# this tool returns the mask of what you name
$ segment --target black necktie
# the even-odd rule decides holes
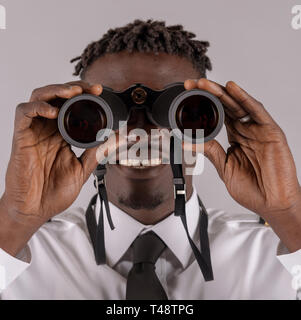
[[[133,243],[133,262],[134,264],[128,275],[126,293],[126,300],[169,300],[155,272],[155,264],[161,254],[166,247],[165,243],[153,232],[151,231],[137,237]]]

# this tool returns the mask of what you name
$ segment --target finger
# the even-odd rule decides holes
[[[225,108],[225,110],[229,116],[233,119],[238,119],[246,115],[247,114],[240,104],[235,101],[227,92],[225,87],[217,83],[207,79],[203,78],[202,78],[198,80],[197,84],[198,88],[207,91],[212,94],[219,98]]]
[[[68,85],[75,86],[73,85],[79,86],[82,88],[84,93],[94,94],[95,95],[99,95],[102,93],[103,89],[102,85],[100,84],[91,84],[87,82],[80,80],[78,81],[74,81],[66,83]]]
[[[42,102],[39,102],[23,103],[17,106],[15,116],[15,127],[17,131],[25,130],[25,129],[29,128],[32,123],[33,118],[40,116],[49,119],[56,119],[58,116],[59,109],[50,105],[50,104],[40,101]]]
[[[240,134],[244,137],[252,140],[256,139],[261,136],[264,132],[261,127],[257,127],[259,126],[254,122],[253,121],[245,123],[240,123],[242,122],[238,121],[232,119],[227,116],[225,116],[225,126],[228,132],[228,128],[230,127],[236,130],[236,132]]]
[[[199,80],[195,79],[188,79],[184,82],[184,86],[186,90],[191,90],[197,88],[197,81]]]
[[[190,90],[196,88],[198,88],[198,82],[202,83],[204,81],[205,84],[207,81],[215,84],[225,90],[225,87],[220,84],[217,83],[211,80],[209,80],[206,78],[201,78],[199,79],[188,79],[184,82],[184,86],[186,90]]]
[[[185,81],[184,85],[187,90],[195,89],[196,88],[207,91],[213,94],[219,98],[223,104],[225,110],[228,115],[233,119],[241,118],[242,117],[246,115],[246,112],[236,102],[236,101],[231,98],[227,93],[225,87],[213,81],[209,80],[205,78],[200,78],[202,79],[190,79]]]
[[[93,147],[95,148],[88,149],[82,153],[82,155],[77,159],[81,162],[83,169],[83,175],[84,183],[87,181],[90,176],[97,166],[98,164],[96,157],[97,147]]]
[[[35,89],[32,93],[30,100],[30,102],[40,101],[44,101],[48,102],[57,98],[61,98],[66,99],[72,98],[72,97],[83,93],[83,88],[77,85],[72,85],[60,84],[58,85],[50,85],[43,87]]]
[[[234,126],[230,125],[226,126],[229,144],[231,145],[235,145],[239,144],[241,146],[250,148],[254,141],[254,140],[249,138],[249,137],[244,136],[242,133],[237,131]]]
[[[223,148],[219,143],[217,140],[213,140],[206,142],[203,146],[203,152],[204,154],[214,166],[216,169],[221,179],[224,181],[224,177],[226,161],[226,153]],[[199,145],[193,144],[189,144],[185,143],[184,146],[187,151],[189,149],[195,152],[199,152],[202,148],[201,149]]]
[[[259,126],[254,122],[242,123],[238,121],[235,121],[230,124],[238,133],[239,133],[243,136],[251,140],[255,140],[259,139],[259,141],[263,138],[265,137],[265,131],[264,127]],[[227,129],[227,124],[225,124],[226,126]]]
[[[226,85],[226,89],[233,99],[235,99],[243,108],[247,114],[250,114],[251,118],[259,124],[266,124],[274,122],[272,118],[269,114],[265,109],[261,103],[251,96],[245,91],[232,81],[229,81]]]
[[[211,140],[204,144],[204,154],[210,161],[213,164],[217,171],[221,179],[224,181],[224,177],[226,161],[226,153],[220,144],[215,140]]]

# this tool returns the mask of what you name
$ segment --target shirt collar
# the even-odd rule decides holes
[[[104,211],[104,226],[107,263],[110,267],[114,267],[128,249],[137,236],[142,233],[153,230],[166,244],[179,261],[182,267],[187,268],[192,252],[185,230],[180,217],[171,214],[161,221],[154,225],[145,225],[136,220],[126,213],[111,203],[109,203],[111,214],[115,229],[112,231],[109,225]],[[189,233],[192,239],[195,237],[199,220],[199,212],[200,212],[197,195],[195,188],[191,197],[186,203],[186,214]],[[97,202],[96,212],[99,212],[99,198]]]

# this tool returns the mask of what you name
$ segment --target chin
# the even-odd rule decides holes
[[[134,193],[129,195],[126,197],[119,196],[118,200],[119,204],[120,204],[125,207],[135,210],[150,210],[148,211],[154,210],[161,205],[164,201],[164,195],[160,192],[154,192],[156,193],[148,194],[143,194],[143,195]]]

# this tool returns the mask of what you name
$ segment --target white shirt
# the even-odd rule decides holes
[[[152,230],[166,243],[167,247],[156,263],[156,272],[169,298],[178,300],[183,299],[296,299],[296,285],[293,289],[291,270],[301,267],[301,250],[288,254],[271,228],[258,223],[258,218],[255,214],[231,215],[223,211],[208,209],[209,221],[209,237],[214,277],[213,281],[205,282],[193,254],[180,218],[172,214],[153,226],[143,225],[110,203],[112,218],[116,228],[112,231],[105,217],[105,241],[107,256],[107,265],[96,265],[93,251],[85,219],[85,208],[75,208],[67,210],[39,229],[22,252],[15,258],[0,249],[0,275],[1,299],[125,299],[127,275],[132,266],[131,260],[132,252],[131,243],[139,234]],[[200,215],[196,191],[185,205],[190,234],[199,247],[198,221]]]

